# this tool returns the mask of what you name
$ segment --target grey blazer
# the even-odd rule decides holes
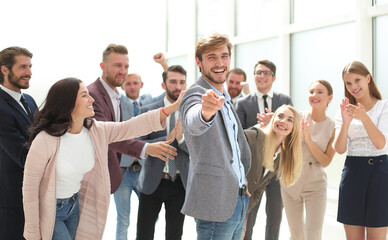
[[[231,217],[234,211],[236,204],[238,195],[239,185],[238,179],[232,167],[232,151],[225,126],[225,120],[221,110],[216,113],[209,125],[201,119],[202,100],[201,96],[211,87],[201,76],[187,91],[182,99],[179,107],[181,120],[185,138],[191,157],[185,202],[182,209],[182,213],[203,220],[221,222],[225,221]],[[233,107],[232,111],[236,118],[238,125],[238,133],[237,140],[240,148],[241,156],[241,160],[245,170],[245,175],[249,171],[251,162],[250,155],[250,150],[244,135],[243,130]]]
[[[130,101],[125,95],[121,95],[120,100],[122,111],[122,115],[123,121],[131,119],[134,115],[134,110],[133,105]],[[122,154],[120,164],[121,167],[126,167],[131,166],[135,158],[125,154]],[[149,94],[143,94],[139,99],[139,101],[142,106],[152,103],[153,99],[151,95]],[[143,165],[144,160],[139,160],[139,164]]]
[[[241,122],[243,129],[246,129],[253,126],[257,124],[257,113],[260,113],[259,109],[257,97],[256,91],[237,100],[236,111]],[[283,104],[292,105],[292,102],[290,97],[284,94],[274,92],[272,102],[272,107],[271,111],[274,112]]]
[[[162,178],[163,170],[165,166],[165,162],[158,158],[148,156],[144,162],[138,180],[137,189],[141,192],[148,195],[153,193],[157,188]],[[177,149],[177,155],[175,158],[176,163],[179,170],[184,187],[186,188],[189,165],[189,156],[187,147],[185,141],[183,144],[179,145],[176,139],[171,145]],[[161,131],[153,132],[147,135],[140,138],[140,139],[150,143],[155,142],[162,141],[166,141],[167,133],[165,129]],[[158,101],[143,107],[140,109],[140,113],[144,113],[150,110],[159,108],[164,106],[164,98]]]

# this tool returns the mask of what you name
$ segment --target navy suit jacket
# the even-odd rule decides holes
[[[23,208],[22,201],[22,188],[23,174],[25,162],[28,151],[26,144],[28,140],[28,128],[32,123],[26,112],[14,98],[0,88],[0,171],[0,208],[6,208],[10,207]],[[24,97],[32,113],[36,112],[38,108],[33,98],[27,94],[23,94]]]
[[[108,152],[108,164],[110,176],[111,186],[111,193],[113,193],[117,190],[120,185],[122,178],[122,174],[120,166],[121,153],[123,153],[140,159],[140,154],[146,142],[134,139],[129,140],[123,141],[110,144]],[[87,87],[91,96],[96,100],[93,104],[95,115],[95,119],[99,121],[115,121],[115,116],[112,103],[109,95],[102,84],[98,78],[96,81],[89,85]]]
[[[165,166],[165,162],[158,158],[148,156],[143,165],[139,178],[137,187],[139,191],[143,193],[148,195],[153,193],[157,188],[162,178],[163,170]],[[189,156],[187,147],[185,141],[183,144],[179,145],[175,139],[171,145],[177,149],[177,155],[175,158],[177,169],[179,169],[181,177],[184,186],[186,188],[189,165]],[[140,138],[141,139],[151,143],[151,142],[166,141],[167,134],[166,130],[161,130],[163,131],[153,132]],[[156,109],[164,106],[164,98],[158,101],[141,108],[141,113],[144,113],[150,110]]]
[[[257,97],[256,92],[254,92],[241,98],[237,100],[236,109],[237,114],[240,120],[243,129],[247,129],[257,124],[257,113],[260,113],[259,109]],[[284,94],[275,92],[273,93],[272,106],[271,111],[274,112],[281,106],[285,104],[292,105],[292,102],[290,97]]]

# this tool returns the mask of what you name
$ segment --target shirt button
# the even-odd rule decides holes
[[[312,165],[312,162],[309,162],[309,165]]]

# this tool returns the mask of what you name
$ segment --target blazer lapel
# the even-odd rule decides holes
[[[27,114],[20,105],[16,102],[14,98],[13,98],[8,94],[1,89],[0,90],[2,93],[4,99],[14,108],[22,115],[29,124],[30,126],[32,122],[31,121]],[[28,101],[27,102],[27,103],[31,110],[31,112],[33,108],[30,105]]]
[[[113,120],[116,121],[116,117],[114,113],[114,110],[112,102],[109,95],[106,91],[104,87],[100,81],[98,78],[96,83],[100,92],[103,97],[104,100],[107,105],[110,112]],[[122,114],[121,115],[122,117]]]

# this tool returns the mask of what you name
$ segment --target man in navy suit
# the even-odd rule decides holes
[[[189,161],[189,155],[182,131],[182,127],[179,120],[179,112],[177,111],[168,117],[166,122],[167,128],[161,131],[151,133],[140,138],[148,142],[175,140],[172,144],[177,150],[177,155],[174,160],[170,160],[167,163],[158,158],[149,156],[145,161],[140,174],[138,184],[138,188],[140,192],[138,216],[137,229],[137,240],[153,240],[155,225],[163,202],[166,210],[166,231],[165,236],[167,240],[180,240],[183,232],[184,215],[180,212],[184,202],[185,196],[185,188],[187,180]],[[162,86],[166,93],[165,98],[141,108],[141,113],[169,105],[177,100],[181,92],[186,89],[186,71],[179,65],[173,65],[163,72],[163,81]]]
[[[1,121],[0,128],[0,239],[9,239],[16,240],[23,239],[24,223],[24,216],[22,200],[22,190],[23,174],[26,157],[28,152],[28,148],[25,144],[28,139],[28,128],[32,123],[33,115],[38,108],[33,98],[27,94],[21,92],[21,89],[28,89],[31,76],[31,62],[32,54],[27,49],[18,47],[10,47],[0,51],[0,117]]]
[[[254,67],[254,77],[257,90],[249,95],[245,96],[237,101],[236,111],[243,127],[245,129],[257,124],[259,118],[260,119],[268,123],[272,115],[270,112],[275,112],[277,108],[284,104],[292,105],[291,98],[285,94],[274,92],[272,89],[272,85],[276,78],[276,68],[275,64],[268,60],[259,60]],[[279,236],[280,225],[282,216],[282,212],[283,206],[281,197],[279,181],[273,178],[265,190],[267,199],[266,208],[267,219],[265,239],[268,240],[277,240]],[[257,214],[260,205],[260,201],[250,212],[247,216],[247,225],[244,240],[251,240],[252,236],[253,227],[255,223]]]
[[[122,180],[120,186],[114,194],[114,197],[117,213],[116,240],[127,240],[127,234],[130,222],[129,221],[131,201],[131,195],[133,190],[139,197],[139,193],[136,187],[141,168],[142,160],[123,154],[122,153],[120,165],[122,173]],[[138,115],[141,107],[154,101],[151,95],[149,94],[140,95],[140,91],[144,84],[139,74],[131,73],[126,76],[124,83],[120,86],[126,93],[121,95],[120,100],[122,111],[122,116],[123,120],[128,120]]]

